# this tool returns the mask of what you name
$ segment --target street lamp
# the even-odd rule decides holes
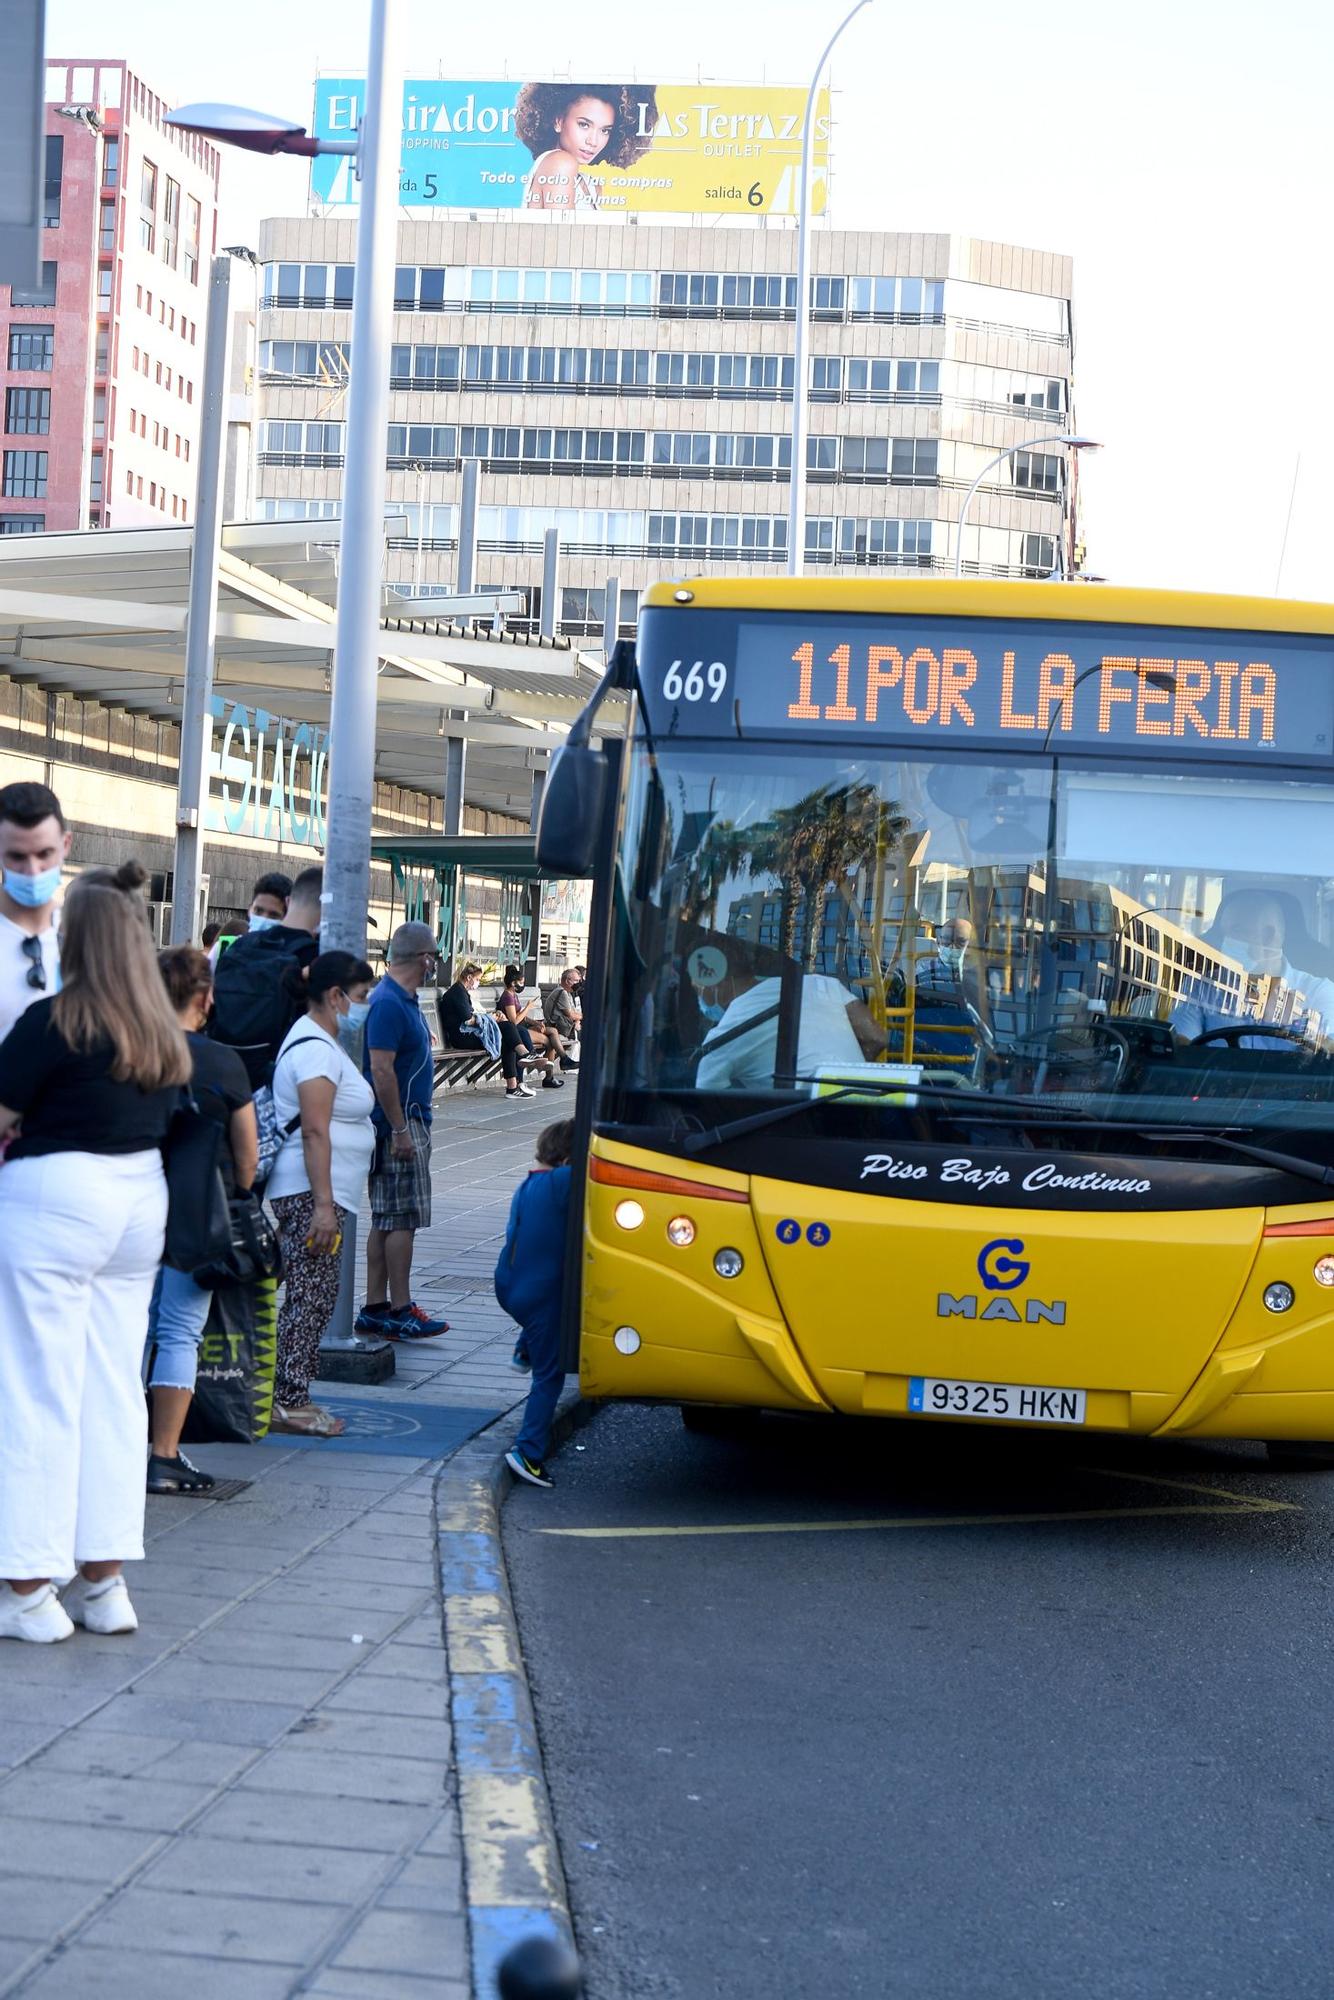
[[[833,48],[854,17],[871,0],[857,0],[831,37],[817,64],[807,96],[803,126],[799,198],[798,261],[794,351],[794,370],[788,524],[787,575],[800,575],[804,553],[804,522],[807,476],[806,458],[809,423],[808,359],[809,325],[809,260],[811,209],[811,163],[814,108],[820,80]]]
[[[1063,433],[1053,437],[1049,433],[1033,437],[1005,448],[986,463],[970,487],[960,508],[956,528],[956,578],[963,577],[963,530],[971,502],[988,474],[1007,459],[1022,452],[1043,447],[1060,446],[1075,450],[1097,450],[1101,448],[1099,441],[1078,433]]]
[[[353,325],[341,507],[342,528],[330,723],[330,790],[321,945],[365,954],[369,894],[378,657],[386,480],[386,448],[400,136],[399,119],[401,0],[371,0],[365,106],[356,139],[339,141],[311,137],[301,124],[237,107],[206,103],[185,107],[168,117],[168,124],[264,154],[351,155],[362,186],[354,269]]]

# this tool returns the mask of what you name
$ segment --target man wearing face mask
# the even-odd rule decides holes
[[[72,841],[58,799],[44,784],[20,781],[0,789],[0,1015],[0,1040],[5,1036],[21,1014],[37,1000],[55,993],[59,985],[59,951],[55,901]]]
[[[936,955],[917,970],[916,985],[919,996],[928,994],[962,1002],[964,958],[973,938],[973,925],[967,917],[957,916],[938,924],[935,935]]]
[[[296,1014],[285,978],[288,970],[308,968],[318,953],[318,933],[322,911],[323,873],[317,865],[301,872],[293,883],[285,912],[279,921],[251,920],[250,930],[220,956],[217,970],[214,1007],[210,1031],[214,1039],[236,1048],[245,1063],[253,1090],[268,1082],[275,1057]]]
[[[1321,1036],[1327,1044],[1334,1036],[1334,982],[1294,966],[1286,955],[1286,919],[1282,903],[1266,891],[1247,889],[1224,897],[1205,942],[1252,974],[1276,978],[1303,995],[1307,1013],[1321,1016]],[[1234,1026],[1248,1011],[1243,1001],[1214,989],[1175,1009],[1172,1018],[1177,1035],[1188,1041],[1217,1027]],[[1258,1035],[1242,1039],[1238,1046],[1275,1049],[1278,1045],[1274,1038]],[[1305,1014],[1284,1025],[1299,1033]]]
[[[284,923],[289,900],[293,889],[292,879],[280,872],[274,871],[260,877],[254,886],[245,920],[223,927],[209,952],[211,965],[216,969],[220,956],[243,936],[265,931]]]

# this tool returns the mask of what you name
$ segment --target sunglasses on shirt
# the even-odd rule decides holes
[[[47,978],[42,953],[42,940],[36,936],[28,936],[23,939],[21,947],[22,953],[29,961],[26,977],[27,984],[34,989],[45,991],[47,985]]]

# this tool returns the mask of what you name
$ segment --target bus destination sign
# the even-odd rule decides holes
[[[928,739],[937,745],[1004,744],[1054,750],[1131,748],[1178,755],[1273,756],[1327,761],[1334,743],[1334,641],[1314,636],[1031,620],[827,618],[658,613],[646,614],[641,673],[653,728],[670,734],[813,735],[892,741]]]

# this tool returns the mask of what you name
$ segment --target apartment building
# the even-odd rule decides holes
[[[562,544],[560,629],[577,636],[601,634],[606,578],[619,578],[623,625],[632,626],[639,590],[657,575],[773,571],[785,565],[797,246],[793,231],[743,226],[648,226],[571,218],[498,216],[400,223],[388,454],[390,515],[407,526],[392,542],[388,581],[404,591],[439,592],[455,580],[461,463],[481,462],[478,587],[528,587],[530,617],[538,618],[543,532],[556,527]],[[1002,446],[1056,437],[1073,427],[1072,264],[1062,255],[951,236],[818,229],[813,242],[806,566],[836,573],[953,571],[960,504],[977,473]],[[355,217],[272,220],[262,226],[257,501],[264,518],[330,518],[337,513],[350,347]],[[1037,445],[1006,460],[974,498],[963,537],[966,574],[1042,577],[1075,567],[1077,495],[1064,450]]]
[[[192,519],[200,421],[207,271],[216,240],[219,154],[201,138],[172,131],[164,122],[169,106],[120,60],[52,60],[47,63],[46,159],[43,261],[35,288],[0,287],[0,535],[148,525]]]

